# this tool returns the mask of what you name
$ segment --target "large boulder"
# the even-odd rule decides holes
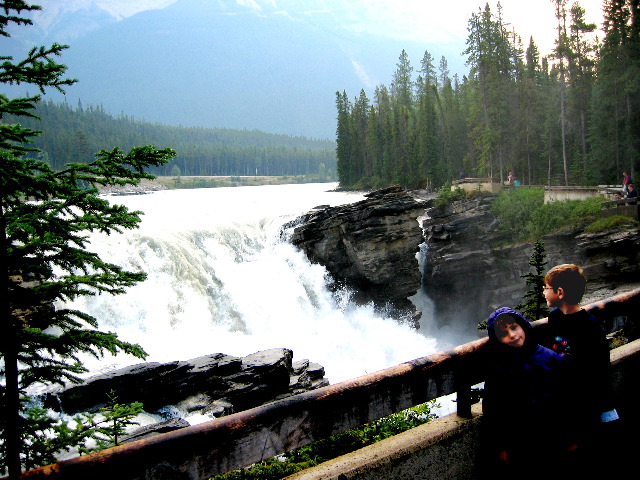
[[[327,385],[328,381],[324,376],[324,370],[320,365],[304,360],[292,363],[292,351],[283,347],[258,352],[244,357],[236,357],[219,353],[210,354],[189,360],[164,363],[147,362],[127,367],[89,378],[81,384],[71,386],[48,395],[48,406],[55,406],[66,413],[95,412],[106,405],[108,392],[114,391],[119,403],[141,402],[146,412],[158,412],[170,406],[177,406],[179,410],[190,413],[196,411],[217,416],[247,409],[293,394]]]
[[[355,300],[361,303],[373,302],[378,308],[389,308],[403,314],[414,309],[408,298],[416,293],[421,285],[421,274],[416,256],[425,238],[418,220],[424,213],[427,202],[415,198],[398,186],[372,192],[366,195],[366,199],[349,205],[319,208],[284,226],[284,232],[290,232],[289,241],[303,250],[311,261],[325,266],[335,281],[336,286],[346,285],[354,291]]]

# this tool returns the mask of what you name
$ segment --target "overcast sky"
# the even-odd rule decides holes
[[[408,36],[433,43],[464,42],[468,36],[467,25],[471,14],[485,8],[486,0],[455,0],[451,1],[433,0],[364,0],[363,3],[369,6],[369,16],[366,20],[381,33],[392,29],[404,31]],[[554,45],[556,20],[554,6],[551,0],[500,0],[503,11],[503,17],[521,36],[526,47],[532,34],[542,53],[547,53]],[[602,22],[602,0],[583,0],[579,3],[586,11],[586,18],[600,27]],[[497,1],[490,1],[489,4],[492,11],[497,13]]]
[[[228,2],[235,1],[240,4],[258,9],[267,5],[271,9],[294,10],[298,12],[306,11],[306,16],[323,15],[329,11],[354,28],[375,32],[379,34],[410,38],[427,42],[432,45],[445,44],[458,44],[464,46],[468,34],[467,29],[468,21],[472,13],[484,8],[486,0],[454,0],[450,1],[434,0],[222,0]],[[521,36],[526,47],[532,34],[542,54],[547,54],[554,45],[556,19],[552,0],[500,0],[504,18]],[[125,16],[144,9],[169,5],[178,0],[97,0],[101,6]],[[586,19],[602,27],[602,0],[580,0],[580,4],[586,11]],[[497,1],[488,1],[492,11],[497,12]]]

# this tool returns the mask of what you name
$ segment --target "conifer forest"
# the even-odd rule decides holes
[[[43,131],[41,135],[33,139],[32,146],[40,150],[36,155],[56,170],[63,169],[67,163],[88,163],[92,161],[96,152],[108,145],[120,145],[126,149],[149,143],[156,145],[171,145],[178,154],[166,164],[150,168],[150,174],[165,176],[239,176],[258,175],[265,176],[304,175],[323,180],[334,180],[336,169],[335,144],[333,140],[323,140],[254,131],[229,129],[171,126],[142,121],[123,114],[114,117],[106,112],[102,106],[84,105],[80,102],[74,107],[67,104],[44,100],[36,104],[35,115],[39,118],[20,118],[22,126]],[[16,121],[14,117],[8,116],[8,123]]]
[[[640,2],[636,0],[606,0],[603,4],[604,17],[603,34],[596,35],[597,25],[585,22],[585,10],[576,2],[571,4],[566,0],[551,0],[557,20],[555,47],[549,56],[541,56],[534,38],[522,40],[503,16],[499,7],[494,12],[487,5],[469,18],[466,54],[469,73],[462,78],[451,76],[444,57],[438,62],[426,51],[419,67],[414,69],[405,51],[401,53],[390,86],[379,85],[370,99],[363,89],[352,101],[346,92],[337,92],[337,169],[341,186],[349,188],[376,188],[396,183],[409,188],[437,188],[461,177],[489,177],[504,182],[511,171],[525,185],[575,185],[620,184],[623,171],[633,175],[638,170],[640,149]]]

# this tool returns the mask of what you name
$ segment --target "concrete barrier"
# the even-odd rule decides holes
[[[606,188],[604,188],[597,186],[588,187],[576,186],[544,186],[544,204],[555,201],[580,200],[585,200],[592,197],[598,197],[609,198],[611,195]]]
[[[478,443],[481,415],[481,405],[477,404],[472,407],[472,418],[465,418],[454,414],[448,415],[356,451],[287,477],[285,480],[381,480],[402,479],[423,480],[446,479],[474,479],[476,447]]]
[[[472,409],[471,419],[452,414],[364,448],[287,477],[285,480],[381,480],[401,479],[424,480],[467,480],[475,478],[475,464],[481,418],[481,404],[475,404]],[[617,409],[627,430],[635,430],[640,423],[637,404],[640,391],[640,339],[610,351],[613,371],[613,385]],[[623,436],[620,441],[628,441],[631,436]]]
[[[503,187],[503,184],[494,181],[490,178],[466,178],[452,182],[451,191],[455,191],[458,187],[466,192],[474,192],[478,191],[487,192],[494,194],[499,194]]]

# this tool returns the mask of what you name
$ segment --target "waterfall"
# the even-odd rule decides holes
[[[437,351],[436,340],[374,311],[373,306],[357,306],[351,300],[349,290],[331,292],[327,287],[327,272],[322,266],[310,263],[302,252],[280,238],[280,228],[286,222],[320,204],[337,205],[362,200],[360,194],[330,191],[336,184],[306,184],[273,186],[163,191],[140,195],[110,197],[113,202],[144,212],[141,228],[121,234],[91,236],[90,248],[107,261],[148,274],[148,279],[117,296],[103,295],[78,298],[71,306],[97,317],[100,330],[116,332],[122,340],[140,344],[149,354],[148,361],[184,360],[216,352],[241,356],[265,349],[280,347],[292,349],[295,360],[307,358],[324,366],[329,382],[334,383],[404,362]],[[87,357],[85,364],[93,374],[135,363],[141,360],[122,355],[95,360]]]

